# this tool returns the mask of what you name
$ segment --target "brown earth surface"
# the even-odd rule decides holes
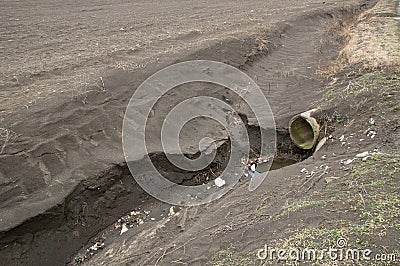
[[[375,119],[382,130],[375,139],[370,139],[344,147],[338,139],[341,134],[356,139],[362,139],[369,117],[360,111],[373,107],[375,103],[359,98],[355,102],[366,102],[356,110],[345,100],[325,98],[326,105],[321,103],[329,86],[345,87],[358,74],[348,69],[328,78],[320,75],[337,58],[345,40],[342,32],[362,10],[373,5],[376,1],[248,1],[233,4],[229,1],[198,1],[190,5],[177,1],[160,2],[156,1],[133,2],[123,1],[87,3],[58,1],[18,2],[2,1],[0,52],[2,56],[0,95],[0,134],[0,253],[6,265],[56,265],[76,262],[94,256],[88,263],[110,265],[122,264],[141,265],[203,265],[208,262],[217,265],[253,265],[251,261],[236,260],[237,256],[250,253],[265,242],[287,235],[288,224],[300,227],[306,224],[319,225],[336,214],[321,212],[318,208],[283,219],[270,219],[281,214],[283,203],[304,202],[303,194],[312,194],[323,185],[324,167],[329,166],[329,176],[340,176],[347,171],[340,162],[366,150],[394,151],[398,148],[396,115],[385,114],[385,120]],[[287,140],[287,123],[293,115],[319,105],[323,106],[326,121],[325,130],[334,136],[329,145],[303,162],[271,172],[262,186],[250,198],[245,184],[241,184],[220,201],[205,206],[182,209],[179,215],[167,217],[169,206],[155,200],[138,187],[126,167],[121,145],[122,121],[127,103],[133,92],[147,77],[168,64],[194,59],[209,59],[224,62],[239,68],[254,79],[268,98],[278,127],[278,139],[283,151]],[[149,150],[157,156],[162,156],[158,135],[160,122],[171,108],[183,99],[198,95],[211,95],[235,105],[237,98],[223,87],[195,84],[178,88],[167,95],[158,103],[149,124],[151,143]],[[225,140],[226,135],[220,126],[205,120],[195,120],[187,129],[181,143],[186,154],[195,154],[198,141],[203,135]],[[120,236],[114,224],[119,217],[137,209],[150,211],[150,215],[143,214],[145,224]],[[93,256],[85,250],[92,245],[90,241],[105,241],[106,249]],[[300,172],[301,168],[313,169],[319,178],[302,185],[305,180]],[[357,82],[379,83],[381,76]],[[244,107],[239,112],[251,119],[252,113]],[[177,183],[194,177],[185,173]],[[330,196],[335,196],[334,188],[342,186],[335,183]],[[397,232],[390,241],[399,240]],[[299,153],[297,160],[308,156]],[[315,199],[311,205],[321,206]],[[371,92],[372,98],[380,93]],[[321,155],[329,158],[322,162]],[[391,80],[389,74],[383,80]]]

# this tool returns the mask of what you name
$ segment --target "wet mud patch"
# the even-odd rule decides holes
[[[170,156],[174,157],[174,155],[167,155],[164,153],[154,153],[148,156],[155,167],[165,178],[174,183],[187,186],[194,186],[208,183],[220,176],[227,166],[231,152],[231,141],[227,139],[225,140],[219,140],[219,145],[216,151],[216,155],[212,162],[206,167],[199,171],[189,171],[181,169],[173,164],[168,158]],[[288,130],[279,128],[276,132],[277,141],[272,165],[266,164],[261,164],[257,166],[257,172],[266,172],[270,170],[276,170],[299,162],[307,158],[312,155],[313,150],[304,150],[299,148],[292,142]],[[260,157],[261,137],[261,132],[259,127],[246,125],[247,131],[249,138],[250,146],[249,161],[253,161]],[[194,159],[200,157],[200,152],[192,154],[184,154],[185,158]],[[132,167],[140,167],[142,160],[132,163]],[[243,122],[248,122],[247,117],[243,114],[239,114],[242,118]],[[244,169],[247,166],[243,165]]]

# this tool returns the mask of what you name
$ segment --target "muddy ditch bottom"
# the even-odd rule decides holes
[[[107,238],[120,235],[122,231],[131,230],[145,223],[157,221],[168,217],[171,211],[178,211],[178,208],[159,201],[148,194],[138,185],[132,177],[125,162],[121,163],[104,172],[100,175],[92,179],[82,181],[63,203],[11,230],[0,233],[0,255],[5,265],[53,265],[81,263],[97,253],[107,244]],[[215,159],[206,169],[195,172],[186,172],[175,168],[168,161],[165,154],[155,154],[151,156],[156,166],[165,177],[180,185],[197,185],[213,181],[223,169],[229,158],[230,143],[228,141],[219,147]],[[289,133],[285,130],[278,130],[276,154],[271,170],[275,170],[298,162],[310,156],[313,152],[297,149],[290,140]],[[257,145],[260,139],[259,131],[255,128],[249,128],[249,136],[253,152],[257,152]]]

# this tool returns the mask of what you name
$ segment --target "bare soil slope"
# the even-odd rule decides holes
[[[338,33],[352,17],[374,1],[248,1],[230,6],[231,2],[198,1],[193,5],[183,6],[181,1],[128,3],[123,1],[85,4],[68,2],[20,2],[2,1],[1,52],[5,62],[2,66],[0,125],[2,138],[0,157],[0,234],[2,246],[0,252],[7,263],[14,264],[32,263],[50,265],[63,263],[92,237],[114,222],[116,218],[146,202],[150,204],[158,204],[139,189],[127,171],[124,161],[121,144],[121,129],[124,109],[135,88],[150,75],[162,67],[175,62],[193,59],[210,59],[225,62],[242,69],[256,80],[268,97],[279,127],[284,128],[291,116],[316,105],[322,96],[322,89],[329,81],[315,73],[336,58],[342,41]],[[133,254],[137,241],[145,243],[132,233],[123,240],[116,240],[111,249],[120,250],[118,243],[125,240],[130,246],[125,255],[106,259],[104,252],[94,263],[103,261],[107,264],[127,262],[144,265],[164,259],[164,255],[172,251],[182,251],[196,234],[207,228],[205,235],[219,239],[221,233],[232,231],[242,235],[247,232],[237,230],[262,221],[271,214],[248,218],[249,211],[255,211],[272,197],[281,200],[299,186],[298,172],[301,167],[315,168],[315,156],[301,164],[271,174],[271,180],[252,197],[247,197],[244,186],[227,196],[225,200],[197,210],[184,210],[188,213],[177,229],[173,223],[166,225],[164,240],[142,245],[143,250]],[[181,98],[190,97],[193,92],[225,98],[234,103],[235,98],[220,87],[195,87],[168,96],[155,112],[154,124]],[[183,143],[189,153],[196,153],[189,148],[197,143],[197,136],[211,135],[217,138],[225,135],[219,128],[199,120],[187,134],[193,136]],[[185,258],[185,262],[204,263],[219,248],[204,249],[209,238],[201,238],[201,250],[192,258]],[[179,230],[184,230],[178,237],[175,248],[168,246]],[[175,254],[163,262],[167,265],[178,258]],[[257,241],[254,233],[245,242]],[[148,224],[149,230],[156,232],[153,222]],[[160,146],[154,145],[153,152],[159,152]],[[202,220],[191,220],[203,213]],[[143,231],[143,236],[152,236],[148,231]],[[214,223],[225,219],[228,223]]]

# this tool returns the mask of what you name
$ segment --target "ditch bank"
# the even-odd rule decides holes
[[[98,158],[101,163],[88,163],[89,167],[80,171],[84,181],[70,184],[71,192],[62,202],[58,202],[55,207],[48,208],[40,214],[24,220],[20,225],[13,227],[5,226],[1,234],[1,244],[0,253],[6,264],[21,265],[29,263],[47,265],[62,264],[70,261],[75,263],[74,253],[87,243],[92,238],[117,221],[119,217],[134,209],[150,210],[157,209],[162,213],[169,209],[146,194],[135,183],[117,151],[120,147],[118,135],[117,124],[122,120],[120,111],[127,102],[126,94],[130,91],[132,78],[125,73],[112,73],[105,79],[104,87],[121,87],[117,94],[110,93],[105,100],[98,91],[80,97],[87,105],[77,108],[75,104],[67,103],[54,112],[66,111],[67,117],[52,117],[42,126],[44,130],[54,124],[62,126],[66,133],[57,137],[57,144],[42,143],[31,151],[40,153],[42,160],[46,159],[47,164],[30,162],[30,166],[37,165],[40,173],[52,172],[65,168],[63,160],[57,159],[63,154],[75,156],[75,160],[83,159],[89,155],[96,154],[92,160]],[[311,155],[297,150],[288,138],[287,124],[292,116],[310,108],[318,98],[320,91],[326,81],[315,73],[319,68],[337,57],[342,41],[339,33],[352,16],[368,6],[363,3],[348,10],[340,9],[322,10],[301,16],[295,20],[278,25],[267,33],[242,40],[232,40],[224,41],[194,53],[188,53],[181,61],[193,59],[208,59],[226,62],[238,67],[251,76],[258,84],[266,95],[276,118],[278,129],[278,155],[284,160],[299,161]],[[234,105],[237,98],[222,89],[213,87],[196,91],[227,99]],[[19,142],[17,146],[2,158],[12,165],[13,156],[26,157],[26,153],[17,149],[22,149],[24,142]],[[198,123],[199,135],[220,130]],[[115,162],[113,166],[90,178],[88,172],[104,168],[107,161]],[[87,115],[88,121],[75,127],[70,128],[83,113]],[[183,180],[195,181],[199,173],[183,173]],[[144,73],[135,73],[145,77],[159,67],[149,65]],[[161,114],[170,106],[161,102],[158,107]],[[113,104],[119,107],[110,114],[107,111]],[[220,160],[229,152],[222,147]],[[56,161],[53,169],[47,165],[50,160]],[[110,145],[102,146],[98,144],[107,139]],[[144,78],[134,79],[133,84],[139,84]],[[94,148],[81,147],[88,141]],[[154,154],[159,162],[163,155],[159,153]],[[241,110],[250,118],[252,113]],[[120,118],[112,122],[111,116]],[[189,93],[180,97],[191,97]],[[52,193],[57,193],[56,186]],[[12,203],[5,197],[5,202]],[[166,167],[167,173],[172,170]],[[93,135],[93,127],[97,129]],[[100,119],[98,113],[99,109],[101,114]],[[177,96],[174,100],[181,100]],[[68,176],[68,170],[64,175]]]

